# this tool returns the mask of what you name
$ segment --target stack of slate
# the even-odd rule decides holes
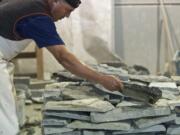
[[[132,81],[138,85],[142,85],[146,84],[150,87],[154,87],[159,88],[162,92],[162,98],[155,104],[150,104],[146,102],[140,102],[143,100],[136,100],[138,98],[129,98],[123,95],[119,92],[111,92],[99,86],[90,83],[77,80],[78,81],[68,82],[66,77],[66,82],[58,83],[47,86],[44,95],[44,104],[43,119],[42,124],[44,135],[127,135],[180,135],[180,95],[179,90],[176,84],[172,79],[164,77],[150,76],[133,76],[127,74],[125,78]],[[134,97],[139,97],[138,93],[134,93]],[[146,96],[141,96],[139,98],[146,98],[147,94]]]

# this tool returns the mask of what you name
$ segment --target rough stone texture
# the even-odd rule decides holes
[[[122,122],[110,123],[104,123],[96,124],[84,122],[79,121],[75,121],[67,125],[68,128],[77,129],[86,129],[101,130],[121,130],[125,131],[130,130],[131,126],[131,124],[126,122]]]
[[[43,93],[44,101],[44,102],[51,101],[59,101],[63,100],[61,95],[61,91],[58,89],[53,89],[49,90],[45,90],[44,95]]]
[[[57,127],[57,128],[52,127],[54,128],[50,127],[45,127],[44,130],[44,134],[46,135],[59,134],[73,131],[73,129],[67,128],[61,128]]]
[[[142,129],[132,129],[128,131],[124,132],[125,131],[116,131],[111,134],[114,135],[123,135],[133,133],[133,134],[138,133],[152,133],[156,132],[154,133],[159,132],[165,132],[166,130],[166,128],[162,125],[158,125],[154,126]]]
[[[30,77],[15,77],[13,78],[14,80],[14,84],[24,84],[28,86],[30,85]]]
[[[50,127],[55,126],[64,126],[68,124],[68,121],[67,120],[53,119],[44,119],[42,122],[42,126],[46,127],[47,126],[52,126]]]
[[[167,131],[167,135],[180,135],[180,126],[178,125],[171,125],[173,126],[168,127]]]
[[[169,107],[156,107],[140,108],[123,107],[121,108],[117,108],[111,111],[104,113],[91,113],[91,121],[95,123],[105,122],[116,121],[130,119],[141,118],[146,117],[157,116],[161,116],[170,115],[171,113],[171,111]]]
[[[64,90],[62,92],[63,99],[66,99],[64,100],[68,99],[72,100],[76,99],[77,100],[81,99],[96,98],[103,100],[104,98],[104,97],[94,91],[93,90],[93,89],[86,86],[78,86],[74,87],[73,89],[73,86],[70,90],[70,88],[64,88]]]
[[[53,79],[54,77],[57,81],[61,82],[63,81],[67,81],[78,82],[84,81],[86,80],[73,74],[69,72],[64,71],[66,72],[64,72],[60,71],[62,72],[54,73],[53,75]]]
[[[142,101],[146,103],[154,104],[155,103],[162,97],[162,93],[160,89],[158,88],[153,87],[151,88],[147,86],[136,84],[135,84],[131,82],[124,82],[123,84],[124,86],[124,90],[122,92],[125,96],[130,97],[133,99]]]
[[[141,107],[146,106],[148,105],[142,102],[136,101],[122,101],[121,103],[117,104],[116,108],[117,106],[117,108],[120,107]]]
[[[165,123],[175,120],[176,116],[175,114],[171,114],[173,115],[163,117],[151,118],[140,119],[135,121],[136,126],[139,128],[144,128],[149,127],[155,125],[162,124],[160,123]]]
[[[84,132],[83,130],[83,135],[105,135],[105,132],[101,131],[89,131],[85,130]]]
[[[44,107],[45,110],[67,111],[77,111],[81,112],[79,111],[86,112],[106,112],[111,110],[114,109],[114,106],[109,103],[110,102],[104,101],[97,99],[92,98],[92,99],[75,100],[69,101],[49,102],[48,101],[45,105],[45,109]]]
[[[82,135],[81,132],[82,131],[70,131],[72,132],[67,132],[59,134],[52,134],[55,135]]]
[[[53,117],[57,117],[58,119],[58,117],[70,119],[81,120],[86,121],[90,121],[90,117],[87,113],[81,112],[76,113],[74,112],[66,112],[68,111],[64,112],[54,112],[50,111],[52,112],[44,112],[44,116]]]
[[[44,89],[46,85],[50,84],[55,83],[55,80],[48,80],[46,81],[42,80],[44,81],[40,80],[42,81],[38,80],[31,80],[29,88],[32,89]]]
[[[153,82],[151,83],[150,83],[149,87],[153,87],[160,88],[163,93],[164,97],[166,97],[166,94],[178,95],[180,93],[177,86],[175,82]]]
[[[179,125],[180,127],[180,117],[176,117],[175,120],[175,124]]]
[[[129,75],[130,80],[137,80],[145,82],[150,82],[148,83],[153,82],[170,82],[174,81],[170,78],[164,76],[160,76],[146,75]]]

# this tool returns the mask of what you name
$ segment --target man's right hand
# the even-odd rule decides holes
[[[102,85],[107,89],[111,91],[122,91],[123,87],[123,85],[121,81],[121,80],[114,76],[110,75],[102,75],[100,82],[101,86]]]

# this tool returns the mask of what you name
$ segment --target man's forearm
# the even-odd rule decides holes
[[[103,76],[102,74],[97,72],[86,65],[80,62],[73,54],[69,53],[67,53],[65,57],[60,61],[59,60],[60,64],[61,64],[68,70],[72,73],[76,75],[87,79],[88,80],[95,82],[99,82],[101,81],[101,77]]]

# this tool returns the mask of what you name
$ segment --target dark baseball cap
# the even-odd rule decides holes
[[[65,0],[66,2],[74,8],[76,8],[81,4],[81,0]]]

